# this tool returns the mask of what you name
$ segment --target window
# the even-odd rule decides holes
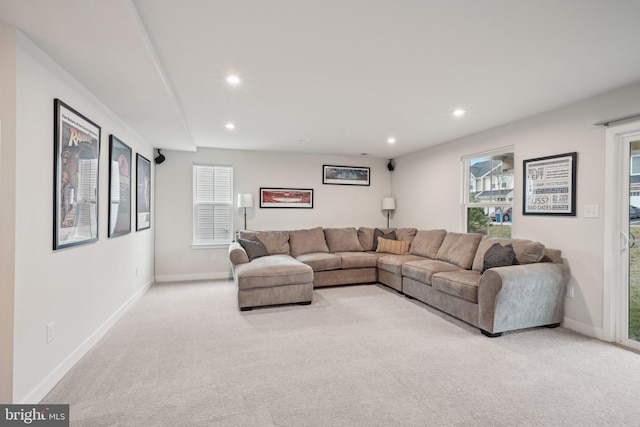
[[[465,175],[462,182],[471,183],[464,190],[464,204],[466,219],[466,231],[484,234],[496,237],[511,237],[512,211],[515,179],[514,172],[514,158],[513,147],[502,150],[468,156],[463,158],[463,170]]]
[[[193,245],[225,244],[231,242],[232,238],[232,167],[226,166],[215,166],[193,165],[193,200],[194,204],[193,215]]]

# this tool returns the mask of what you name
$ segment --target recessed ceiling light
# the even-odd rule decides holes
[[[236,128],[235,124],[231,122],[225,124],[225,128],[229,130],[232,130]]]
[[[226,78],[227,83],[234,86],[239,85],[241,82],[241,80],[239,76],[235,75],[228,75]]]
[[[389,137],[387,140],[388,143],[390,144],[394,144],[396,142],[396,138],[393,137]]]
[[[460,117],[466,114],[466,110],[462,109],[457,109],[453,111],[453,115],[456,117]]]

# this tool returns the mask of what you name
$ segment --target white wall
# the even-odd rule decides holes
[[[14,321],[13,317],[14,285],[15,200],[16,194],[15,184],[16,174],[15,160],[16,156],[16,117],[15,112],[16,90],[15,30],[0,21],[0,402],[12,402],[13,366],[13,329]]]
[[[133,301],[154,281],[154,238],[153,229],[135,233],[135,220],[132,233],[112,239],[107,239],[108,207],[108,136],[113,133],[133,148],[133,153],[139,152],[149,159],[153,154],[152,146],[138,137],[118,118],[19,32],[17,42],[17,168],[15,238],[15,328],[13,401],[36,403],[105,332]],[[53,214],[53,98],[59,98],[101,126],[99,189],[99,242],[56,251],[52,250]],[[55,322],[55,339],[47,345],[46,328],[49,322]]]
[[[549,247],[561,249],[572,271],[571,285],[575,286],[575,298],[565,300],[565,326],[602,339],[603,316],[604,198],[605,130],[592,124],[598,121],[638,112],[640,88],[638,84],[547,113],[396,159],[396,169],[392,178],[392,190],[397,199],[396,225],[423,228],[445,228],[449,230],[463,230],[461,163],[462,156],[512,145],[515,147],[516,201],[513,206],[513,237],[539,240]],[[577,171],[577,217],[522,216],[522,160],[571,152],[578,152]],[[592,204],[600,207],[600,218],[583,218],[583,206]]]
[[[158,281],[216,278],[230,277],[227,246],[207,249],[192,249],[192,167],[193,163],[229,165],[234,166],[234,205],[237,201],[237,193],[253,193],[256,207],[247,209],[247,228],[256,230],[297,229],[316,227],[371,226],[386,227],[386,217],[381,210],[381,199],[390,194],[390,178],[385,159],[377,159],[359,156],[353,157],[210,149],[200,149],[196,152],[163,151],[167,160],[156,168],[156,277]],[[259,208],[259,187],[314,188],[314,209],[273,209]],[[322,185],[322,164],[371,167],[371,186]],[[234,231],[244,227],[243,209],[235,208]]]

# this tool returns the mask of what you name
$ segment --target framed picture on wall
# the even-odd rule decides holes
[[[576,180],[577,152],[558,155],[536,158],[523,161],[523,215],[553,215],[576,216]]]
[[[136,214],[136,231],[138,231],[150,228],[151,210],[151,172],[150,161],[143,156],[137,153],[136,182],[137,180]]]
[[[260,208],[313,208],[313,189],[276,188],[260,188]]]
[[[370,167],[364,167],[341,166],[329,165],[323,165],[323,184],[346,185],[351,185],[370,186]]]
[[[54,99],[54,211],[53,250],[94,242],[98,240],[99,186],[99,162],[101,127],[70,107],[59,99]]]
[[[109,218],[108,237],[116,237],[130,233],[131,229],[131,171],[132,151],[130,147],[113,135],[110,135],[109,160]]]

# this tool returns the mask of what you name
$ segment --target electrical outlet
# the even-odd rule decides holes
[[[47,326],[47,343],[51,343],[54,340],[55,336],[55,322],[50,322]]]
[[[566,297],[569,298],[574,298],[574,286],[568,286],[567,289]]]
[[[212,252],[211,255],[211,260],[213,261],[217,260],[217,256],[215,252]]]
[[[582,215],[586,218],[598,218],[599,216],[599,206],[597,205],[584,205],[584,215]]]

